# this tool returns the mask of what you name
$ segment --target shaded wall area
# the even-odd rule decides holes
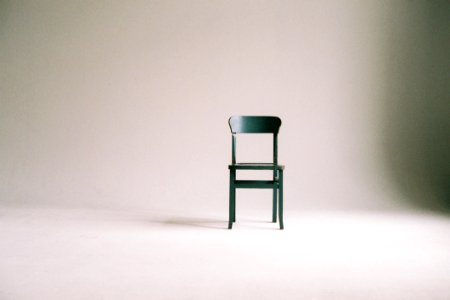
[[[391,9],[387,11],[387,29],[385,72],[386,85],[383,103],[384,107],[382,136],[381,140],[384,153],[384,161],[388,176],[396,188],[410,204],[426,209],[450,212],[450,206],[450,20],[450,1],[403,1],[390,4]]]

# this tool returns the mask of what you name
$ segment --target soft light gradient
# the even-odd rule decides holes
[[[218,290],[224,299],[274,298],[283,299],[447,299],[450,274],[448,213],[450,209],[450,83],[450,6],[448,1],[324,1],[64,1],[0,1],[0,239],[0,298],[27,299],[36,295],[38,299],[135,298],[148,299],[156,285],[155,298],[211,299]],[[271,211],[271,191],[239,191],[237,195],[237,225],[231,232],[225,231],[228,202],[228,164],[231,160],[231,136],[227,121],[230,115],[278,115],[283,121],[279,136],[279,162],[285,165],[285,232],[269,231]],[[253,136],[238,140],[238,159],[270,158],[271,153],[263,149],[271,140]],[[209,294],[201,294],[204,279],[211,286]]]
[[[444,196],[440,190],[448,170],[448,140],[444,135],[448,120],[448,68],[448,28],[444,13],[447,6],[417,1],[214,1],[115,1],[88,3],[80,1],[5,1],[1,3],[0,32],[1,70],[0,151],[0,198],[3,203],[43,204],[76,207],[157,209],[190,208],[213,211],[226,208],[227,198],[227,164],[230,160],[230,140],[227,119],[232,114],[277,115],[284,119],[280,135],[280,161],[286,164],[287,208],[392,208],[409,202],[411,185],[433,208]],[[430,178],[426,168],[433,168],[434,185],[420,178]],[[433,143],[431,151],[420,150],[421,143]]]

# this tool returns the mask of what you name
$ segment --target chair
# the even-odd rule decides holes
[[[254,188],[273,189],[273,197],[272,222],[277,222],[277,199],[278,197],[279,210],[278,208],[280,230],[284,229],[283,220],[283,174],[284,166],[278,164],[278,159],[277,140],[279,128],[281,125],[281,119],[273,116],[232,116],[228,120],[232,135],[232,164],[228,166],[230,173],[229,210],[229,218],[228,229],[232,229],[233,224],[236,220],[236,188]],[[236,135],[241,133],[256,134],[273,134],[273,163],[236,163]],[[273,170],[273,180],[268,181],[258,180],[236,180],[236,170]]]

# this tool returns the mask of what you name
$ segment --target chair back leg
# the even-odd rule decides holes
[[[279,173],[279,215],[280,229],[282,230],[284,229],[283,218],[283,170],[280,170]]]

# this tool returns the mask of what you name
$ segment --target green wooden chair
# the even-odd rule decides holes
[[[278,208],[280,229],[284,229],[283,220],[283,174],[284,166],[278,164],[278,149],[277,140],[279,128],[281,125],[281,119],[273,116],[231,116],[228,121],[232,132],[232,164],[228,167],[230,171],[229,213],[229,218],[228,229],[232,229],[233,222],[236,222],[236,188],[256,188],[273,189],[273,199],[272,222],[277,222],[277,199],[278,197],[279,210]],[[273,163],[236,163],[236,135],[241,133],[256,134],[273,134]],[[273,180],[268,181],[258,180],[236,180],[236,170],[273,170]]]

